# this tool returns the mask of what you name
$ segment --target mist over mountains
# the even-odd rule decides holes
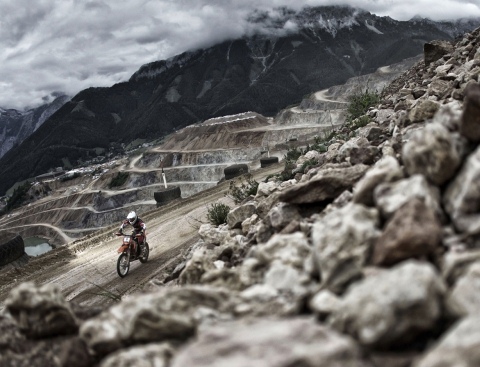
[[[44,173],[56,167],[66,167],[84,164],[99,155],[107,155],[119,152],[120,144],[128,144],[138,139],[153,141],[181,128],[213,117],[250,111],[272,116],[289,105],[299,103],[304,95],[344,82],[350,77],[373,72],[380,66],[388,65],[422,53],[424,43],[434,39],[451,39],[478,26],[478,20],[467,20],[452,22],[438,22],[415,18],[409,21],[398,21],[348,7],[319,7],[296,12],[283,8],[272,18],[269,13],[255,12],[251,17],[252,24],[262,22],[268,31],[239,39],[226,41],[209,48],[184,53],[173,58],[144,65],[127,81],[108,88],[90,88],[82,91],[60,108],[19,145],[12,148],[0,160],[0,171],[4,173],[0,186],[1,195],[16,182]],[[0,118],[0,131],[13,131],[4,124]]]
[[[0,158],[15,146],[20,144],[33,133],[52,115],[71,98],[65,95],[61,95],[56,97],[53,101],[36,108],[25,111],[18,111],[14,109],[4,109],[0,108]]]

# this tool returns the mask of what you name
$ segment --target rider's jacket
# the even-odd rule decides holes
[[[124,220],[120,227],[120,232],[123,232],[123,229],[127,226],[131,225],[135,231],[136,232],[138,233],[146,230],[146,225],[138,216],[136,222],[132,225],[127,221],[129,220]]]

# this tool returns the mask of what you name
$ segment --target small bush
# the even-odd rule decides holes
[[[350,124],[354,120],[366,114],[369,108],[376,105],[380,102],[380,97],[378,93],[370,91],[369,92],[368,88],[363,92],[352,95],[349,99],[349,104],[347,110],[347,122]]]
[[[310,159],[308,160],[307,160],[303,163],[302,168],[301,167],[303,173],[305,173],[307,172],[309,167],[314,166],[318,164],[318,160],[314,159]]]
[[[286,155],[285,153],[284,160],[287,161],[296,161],[304,152],[303,153],[302,149],[299,149],[296,147],[292,148],[290,148],[288,149]]]
[[[357,118],[353,120],[350,124],[351,127],[356,128],[363,127],[370,123],[372,121],[370,117],[366,115],[364,115],[362,116]]]
[[[118,172],[116,176],[112,178],[112,179],[109,185],[109,188],[118,187],[122,186],[127,180],[129,176],[130,175],[126,172]]]
[[[250,174],[241,177],[239,182],[235,180],[230,181],[229,192],[228,190],[227,196],[231,197],[236,204],[240,203],[248,197],[252,195],[256,195],[258,189],[259,183],[253,179]]]
[[[27,193],[30,188],[33,184],[27,181],[23,184],[17,187],[13,192],[12,196],[7,199],[7,203],[5,209],[6,212],[19,207],[22,205],[27,198]]]
[[[208,209],[207,214],[207,218],[209,222],[213,225],[218,226],[226,223],[228,214],[231,209],[228,205],[221,203],[213,203]]]
[[[318,153],[323,153],[327,151],[327,146],[325,145],[326,139],[324,140],[320,139],[320,137],[316,136],[314,139],[314,145],[313,143],[311,147],[309,146],[307,146],[306,152],[313,150],[320,152]]]

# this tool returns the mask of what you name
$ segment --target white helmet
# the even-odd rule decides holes
[[[133,211],[132,211],[128,214],[127,218],[128,222],[132,225],[137,221],[137,214]]]

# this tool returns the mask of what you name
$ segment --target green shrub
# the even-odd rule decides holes
[[[7,203],[5,209],[5,211],[9,211],[16,208],[20,207],[27,198],[26,197],[28,191],[31,187],[32,185],[33,184],[27,181],[24,184],[20,185],[13,191],[12,196],[7,199]]]
[[[301,167],[303,173],[306,173],[308,167],[314,166],[318,164],[318,160],[314,159],[308,159],[310,160],[306,160],[302,165],[302,169]]]
[[[218,226],[226,223],[228,214],[231,209],[228,205],[221,203],[213,203],[208,209],[207,214],[207,218],[209,222],[213,225]]]
[[[351,127],[356,128],[362,127],[367,125],[368,124],[372,121],[370,117],[366,115],[363,115],[353,120],[350,124]]]
[[[109,185],[109,188],[118,187],[122,186],[127,180],[129,176],[130,175],[126,172],[118,172],[116,176],[112,178],[112,179]]]
[[[352,95],[349,99],[349,104],[347,110],[347,122],[350,124],[354,120],[366,114],[369,108],[376,105],[380,102],[380,97],[378,93],[370,91],[369,92],[368,88],[363,92]]]
[[[325,140],[319,139],[321,138],[317,136],[315,137],[314,138],[314,143],[310,148],[308,145],[306,151],[314,150],[319,152],[322,153],[323,153],[327,151],[327,147],[325,143],[328,140],[324,139]],[[326,136],[326,138],[330,136],[331,134],[328,136]]]
[[[255,180],[254,180],[250,174],[241,177],[239,182],[235,179],[230,182],[229,190],[227,196],[231,197],[236,204],[240,203],[248,197],[252,195],[252,196],[256,195],[258,189],[259,183]]]
[[[295,161],[304,153],[301,148],[293,147],[295,148],[289,148],[284,156],[284,160],[293,162]]]

